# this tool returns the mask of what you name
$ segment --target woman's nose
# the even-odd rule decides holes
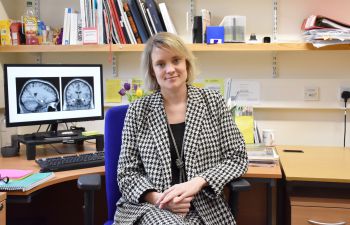
[[[166,71],[167,73],[171,73],[175,71],[174,65],[170,64],[167,64],[166,67]]]

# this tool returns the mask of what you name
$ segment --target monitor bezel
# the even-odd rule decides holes
[[[6,126],[7,127],[31,126],[32,125],[55,124],[62,123],[76,122],[80,122],[98,120],[104,120],[104,104],[103,81],[103,69],[102,64],[4,64],[4,95]],[[100,108],[101,115],[97,116],[92,116],[76,118],[52,119],[48,120],[17,122],[11,122],[9,107],[8,84],[8,68],[10,67],[67,67],[99,67],[100,73],[100,91],[101,97],[100,101],[101,110]]]

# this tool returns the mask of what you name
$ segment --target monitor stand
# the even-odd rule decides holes
[[[73,133],[67,133],[67,130],[59,131],[55,130],[57,131],[43,132],[34,133],[32,134],[18,135],[18,142],[26,145],[26,152],[27,160],[34,160],[36,156],[36,146],[38,145],[56,143],[66,143],[79,145],[83,145],[85,140],[95,139],[96,143],[96,151],[103,151],[104,147],[104,134],[99,134],[86,136],[82,135],[82,131],[73,131]]]

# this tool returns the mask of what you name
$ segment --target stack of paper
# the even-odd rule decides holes
[[[263,145],[247,145],[247,148],[246,146],[248,157],[249,165],[254,166],[273,166],[278,163],[279,159],[279,157],[274,147],[266,147]]]
[[[342,44],[350,44],[350,25],[346,24],[347,23],[340,22],[330,18],[318,15],[311,15],[304,20],[302,25],[303,35],[306,42],[311,43],[316,47],[321,47],[329,45]]]

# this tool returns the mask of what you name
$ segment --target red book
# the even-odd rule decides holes
[[[110,11],[112,12],[112,16],[116,26],[118,35],[120,40],[121,44],[126,44],[126,41],[122,28],[121,29],[120,17],[117,12],[116,7],[113,0],[109,0]]]

